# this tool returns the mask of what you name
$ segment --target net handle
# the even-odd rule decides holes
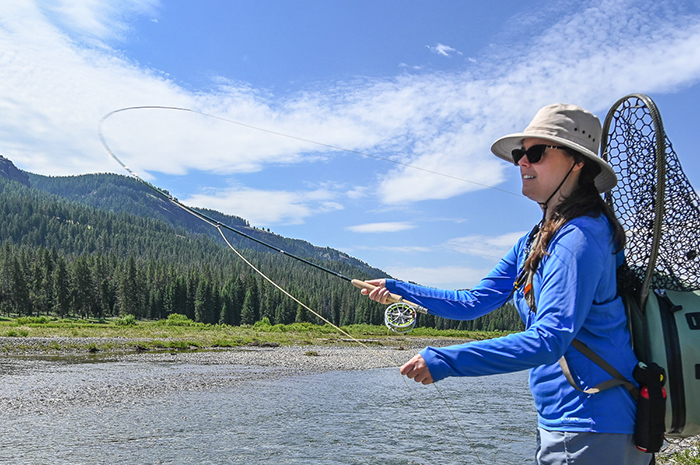
[[[654,127],[655,143],[655,152],[654,157],[656,172],[656,184],[654,204],[654,212],[655,218],[652,230],[653,235],[651,252],[649,262],[639,297],[640,308],[644,310],[649,294],[651,282],[654,272],[661,240],[664,211],[664,197],[666,185],[666,136],[659,110],[653,100],[648,95],[636,93],[625,96],[618,100],[610,109],[605,119],[602,131],[605,136],[601,142],[601,157],[608,162],[608,139],[610,135],[610,128],[618,109],[626,100],[639,99],[648,108]],[[607,193],[606,200],[613,209],[612,194]]]

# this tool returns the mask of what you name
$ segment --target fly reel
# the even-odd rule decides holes
[[[384,321],[386,326],[391,330],[398,333],[404,333],[413,329],[416,323],[417,313],[427,314],[429,310],[417,304],[404,301],[400,295],[393,294],[389,294],[388,302],[395,302],[385,309],[385,317]],[[369,291],[375,290],[376,286],[367,282],[354,279],[350,281],[355,287]]]
[[[385,325],[391,330],[398,333],[404,333],[409,331],[415,327],[417,314],[416,307],[403,302],[395,303],[386,308],[385,313]]]

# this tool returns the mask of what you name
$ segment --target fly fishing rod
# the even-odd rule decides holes
[[[360,289],[374,290],[376,287],[364,281],[351,278],[299,256],[288,252],[278,247],[219,221],[193,208],[183,204],[172,195],[140,177],[116,156],[109,146],[103,134],[102,126],[106,119],[119,112],[136,109],[169,109],[185,111],[193,111],[188,109],[176,107],[144,106],[124,108],[110,112],[101,119],[98,126],[98,132],[100,140],[108,154],[134,178],[147,186],[161,197],[210,225],[218,229],[223,237],[222,229],[227,230],[267,248],[348,282]],[[386,308],[384,322],[388,329],[398,333],[404,333],[410,331],[415,326],[418,313],[427,314],[427,309],[417,304],[405,300],[399,295],[390,293],[387,300],[392,303]],[[206,116],[211,116],[200,112],[194,112]]]

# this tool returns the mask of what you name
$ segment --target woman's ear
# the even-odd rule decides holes
[[[577,153],[571,153],[574,162],[574,166],[572,167],[572,171],[579,171],[585,166],[586,162],[585,158],[579,154]]]

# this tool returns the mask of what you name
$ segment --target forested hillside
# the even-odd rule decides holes
[[[54,194],[68,200],[106,211],[121,213],[128,213],[144,217],[162,220],[175,227],[182,227],[193,233],[207,235],[224,244],[218,231],[166,199],[144,184],[132,178],[113,174],[93,174],[64,177],[51,177],[29,174],[28,178],[32,187],[42,191]],[[196,209],[207,216],[223,224],[241,230],[246,234],[295,255],[321,262],[332,261],[344,262],[370,275],[377,276],[383,272],[335,249],[316,247],[305,241],[283,237],[261,229],[250,227],[248,221],[242,218],[223,214],[214,210]],[[241,246],[263,251],[269,250],[248,240],[232,234],[229,240],[238,243],[242,242]]]
[[[130,178],[110,174],[55,178],[28,174],[29,186],[0,176],[0,310],[1,314],[76,316],[94,318],[131,314],[139,318],[161,319],[172,313],[180,313],[203,323],[251,324],[266,316],[272,324],[318,320],[250,269],[223,243],[216,230],[159,196],[148,187]],[[382,324],[384,307],[368,300],[347,282],[228,232],[231,243],[274,281],[334,323],[342,325],[358,323]],[[286,238],[250,227],[244,219],[207,211],[207,215],[233,227],[244,229],[245,233],[347,276],[360,279],[385,276],[382,272],[337,250],[315,247],[307,242]],[[516,329],[521,323],[511,307],[474,322],[450,322],[432,317],[422,317],[418,324],[443,328],[482,329]]]

